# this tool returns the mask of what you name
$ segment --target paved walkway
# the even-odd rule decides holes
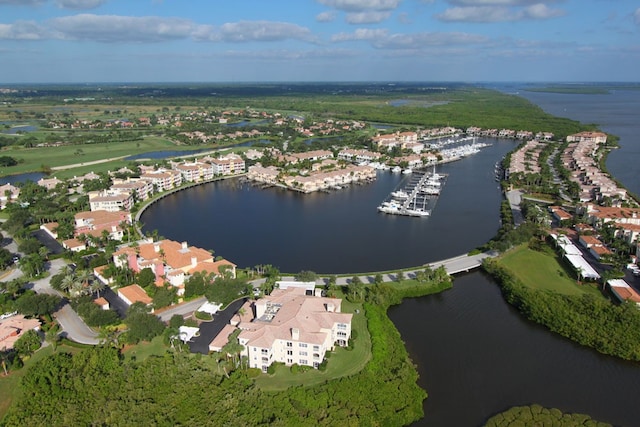
[[[523,223],[524,219],[523,215],[521,211],[520,205],[522,198],[522,192],[519,190],[513,190],[506,192],[506,196],[508,201],[509,201],[513,217],[514,223],[516,227]]]

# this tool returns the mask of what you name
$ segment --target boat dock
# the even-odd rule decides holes
[[[391,193],[387,199],[378,207],[378,211],[389,214],[418,217],[426,217],[430,215],[434,207],[446,177],[444,174],[437,174],[434,169],[434,172],[418,171],[414,171],[400,187]]]

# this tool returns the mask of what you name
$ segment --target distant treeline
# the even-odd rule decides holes
[[[83,87],[47,85],[32,87],[27,91],[12,95],[17,102],[28,99],[28,103],[59,104],[66,100],[65,104],[100,105],[110,104],[115,105],[196,106],[206,108],[247,108],[296,113],[322,118],[335,118],[379,122],[411,126],[432,127],[453,126],[464,129],[470,126],[485,128],[543,131],[553,132],[559,137],[596,127],[590,126],[586,127],[575,121],[553,116],[521,97],[479,87],[461,84],[405,83],[392,84],[382,83],[295,83],[287,84],[215,85],[211,84],[131,85]],[[387,104],[394,100],[409,100],[413,101],[397,107]],[[420,106],[435,102],[439,104],[428,107]]]

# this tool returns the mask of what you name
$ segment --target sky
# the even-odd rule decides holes
[[[413,81],[498,82],[554,82],[620,81],[637,82],[640,75],[640,2],[636,0],[184,0],[0,0],[0,83],[183,82]]]

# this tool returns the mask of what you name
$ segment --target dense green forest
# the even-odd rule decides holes
[[[559,410],[554,408],[549,409],[538,405],[515,407],[494,416],[486,422],[485,427],[509,427],[532,426],[552,426],[575,427],[583,426],[588,427],[610,427],[610,424],[599,422],[584,414],[567,413],[563,413]]]
[[[580,296],[564,295],[549,291],[535,290],[526,287],[496,260],[485,260],[483,268],[496,279],[507,302],[513,305],[528,319],[546,326],[550,330],[581,344],[593,348],[602,353],[633,361],[640,361],[640,312],[632,302],[616,305],[588,294]]]
[[[212,357],[169,351],[162,357],[150,357],[143,361],[124,360],[118,349],[107,346],[88,348],[74,355],[60,351],[31,367],[21,383],[22,397],[12,407],[3,421],[4,426],[47,425],[221,425],[236,426],[259,425],[407,425],[421,418],[426,394],[417,384],[418,375],[398,332],[385,313],[389,305],[365,303],[364,307],[372,341],[372,358],[362,371],[354,375],[311,387],[298,386],[276,392],[263,391],[255,385],[252,377],[261,374],[255,370],[237,369],[227,376]],[[417,285],[398,292],[387,301],[398,302],[401,296],[435,293],[451,287],[448,281],[437,285]]]

